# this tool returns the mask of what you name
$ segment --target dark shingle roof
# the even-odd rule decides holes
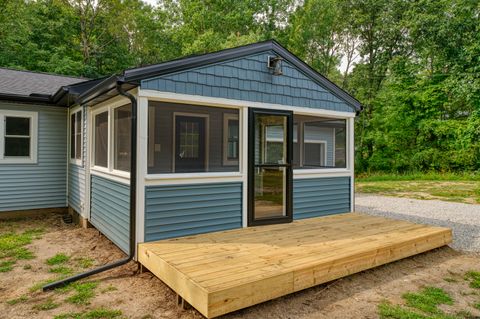
[[[0,68],[0,94],[4,94],[26,96],[30,96],[31,94],[52,95],[59,90],[60,87],[88,80],[84,78],[64,76],[45,73],[27,71],[15,70],[7,68]]]

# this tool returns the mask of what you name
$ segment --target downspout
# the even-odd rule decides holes
[[[125,92],[122,86],[122,82],[118,81],[116,87],[118,93],[130,99],[132,108],[131,115],[131,135],[130,182],[130,227],[129,256],[112,263],[66,278],[46,285],[43,287],[43,291],[51,290],[79,280],[117,267],[126,264],[134,258],[135,254],[136,236],[135,237],[136,229],[136,188],[137,174],[136,175],[137,166],[137,100],[132,94]]]

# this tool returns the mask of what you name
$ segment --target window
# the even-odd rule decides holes
[[[200,172],[238,172],[239,168],[240,148],[239,111],[235,109],[179,104],[153,101],[149,103],[148,153],[148,174],[175,173]]]
[[[239,155],[239,124],[238,115],[234,114],[224,114],[224,126],[223,133],[224,139],[223,143],[224,151],[224,159],[223,161],[224,165],[238,165]]]
[[[93,111],[93,131],[94,129],[92,162],[95,170],[124,177],[128,176],[122,172],[128,173],[130,171],[131,149],[131,121],[132,111],[131,104],[113,105],[97,109]]]
[[[346,168],[346,120],[329,119],[317,117],[294,115],[294,121],[293,162],[294,168],[308,169],[323,168]]]
[[[114,169],[119,170],[126,171],[130,171],[131,145],[131,105],[126,105],[114,109]]]
[[[75,161],[81,161],[82,157],[82,111],[78,110],[70,115],[70,158]]]
[[[0,163],[35,163],[37,158],[37,113],[32,112],[14,111],[0,111]]]
[[[108,167],[108,111],[95,115],[94,120],[94,166]]]
[[[281,164],[285,162],[284,156],[285,152],[284,148],[286,144],[284,141],[284,126],[276,125],[264,125],[265,131],[264,133],[266,137],[265,141],[266,145],[265,150],[265,163]]]

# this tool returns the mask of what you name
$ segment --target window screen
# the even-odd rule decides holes
[[[94,144],[95,142],[94,149],[94,166],[108,167],[108,111],[95,115],[95,126],[94,124],[95,129]]]
[[[238,116],[238,110],[232,109],[159,102],[149,102],[149,123],[148,150],[149,165],[148,174],[173,173],[239,171],[238,163],[240,138]]]
[[[17,117],[5,116],[5,134],[4,157],[30,157],[30,142],[31,138],[30,134],[31,120],[30,118],[21,117]]]
[[[294,130],[293,153],[293,164],[295,168],[305,169],[326,168],[346,168],[346,120],[341,120],[324,118],[308,116],[294,115]]]
[[[130,171],[131,137],[131,105],[126,105],[114,109],[114,169],[125,171]]]

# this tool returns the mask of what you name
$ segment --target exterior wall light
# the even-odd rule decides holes
[[[272,70],[273,71],[273,75],[281,75],[283,74],[282,69],[282,64],[283,58],[278,56],[274,57],[275,56],[269,56],[268,59],[268,68]]]

